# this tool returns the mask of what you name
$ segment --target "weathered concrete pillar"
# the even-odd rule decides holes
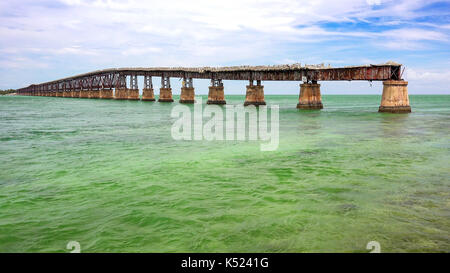
[[[194,103],[195,101],[195,94],[193,85],[192,80],[192,78],[184,78],[182,84],[182,85],[179,103]]]
[[[208,99],[207,104],[226,104],[226,101],[224,95],[224,87],[222,86],[209,86],[209,88]]]
[[[250,79],[250,84],[245,87],[247,87],[246,92],[246,98],[244,104],[244,106],[253,105],[257,106],[260,105],[266,105],[266,103],[264,97],[264,86],[261,85],[261,81],[257,80],[257,85],[253,85],[253,81],[251,80]]]
[[[155,101],[154,91],[153,88],[144,88],[143,91],[142,97],[142,101]]]
[[[379,112],[400,113],[410,113],[411,109],[409,101],[408,91],[407,88],[408,82],[400,80],[400,81],[389,80],[383,82],[383,92],[382,97],[381,104],[379,108]]]
[[[226,104],[225,98],[224,95],[224,87],[222,83],[222,80],[218,79],[212,79],[211,82],[211,86],[209,86],[208,99],[207,104]]]
[[[56,97],[63,97],[63,91],[57,91],[56,93]]]
[[[71,96],[71,92],[67,90],[66,90],[64,91],[63,92],[63,97],[70,97]]]
[[[138,83],[137,79],[137,75],[130,75],[130,87],[131,88],[127,89],[127,99],[130,100],[138,100],[140,99],[139,94]]]
[[[165,76],[162,76],[161,79],[161,84],[160,93],[159,97],[158,102],[173,102],[172,94],[172,90],[170,86],[170,78]]]
[[[144,83],[142,97],[142,101],[155,101],[153,86],[152,81],[152,77],[148,75],[144,75]]]
[[[89,98],[93,99],[97,99],[100,98],[100,92],[97,88],[97,90],[90,90],[89,93]]]
[[[101,99],[112,99],[114,98],[113,91],[112,89],[100,89],[100,94],[99,94]]]
[[[115,90],[115,94],[114,99],[119,100],[126,100],[128,99],[128,95],[127,88],[116,88]]]
[[[80,96],[80,91],[78,90],[72,90],[71,94],[72,92],[72,98],[79,98]]]
[[[172,102],[174,101],[172,97],[172,89],[170,88],[160,88],[160,93],[159,97],[158,102]]]
[[[303,83],[305,84],[300,84],[300,88],[299,103],[297,104],[297,108],[300,109],[322,109],[323,107],[322,100],[321,102],[320,84],[314,83]]]
[[[89,98],[89,90],[83,89],[80,91],[80,98]]]
[[[179,102],[182,103],[194,103],[195,101],[195,95],[194,88],[192,87],[182,87],[181,90],[180,98]]]
[[[130,100],[140,100],[139,91],[139,89],[127,89],[127,99]]]

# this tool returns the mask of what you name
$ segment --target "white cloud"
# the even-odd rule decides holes
[[[37,62],[34,60],[24,57],[12,57],[14,58],[9,58],[2,60],[0,60],[0,67],[17,70],[17,69],[21,69],[25,68],[30,69],[44,69],[49,67],[49,64],[44,62]]]
[[[261,1],[247,0],[214,1],[210,0],[188,1],[176,0],[154,1],[132,0],[96,0],[92,1],[76,0],[66,0],[58,2],[24,0],[19,2],[4,1],[0,3],[0,10],[9,15],[0,15],[0,58],[5,64],[19,68],[21,62],[11,58],[26,58],[51,64],[70,74],[67,63],[82,71],[88,67],[159,66],[179,66],[281,63],[285,60],[294,60],[303,62],[337,60],[335,64],[345,64],[362,58],[351,55],[341,55],[341,51],[364,54],[364,50],[423,50],[432,42],[448,43],[448,25],[416,25],[406,28],[404,22],[425,14],[417,10],[424,5],[423,1],[415,0],[404,1],[356,0],[329,1],[321,0],[267,0]],[[388,19],[376,23],[397,28],[385,31],[347,30],[325,28],[322,23],[351,22],[364,22],[368,24],[378,15]]]
[[[94,56],[99,54],[93,50],[91,50],[85,49],[80,46],[69,46],[71,47],[66,47],[59,49],[49,50],[49,52],[52,52],[59,55],[71,54],[72,55],[83,55]]]
[[[418,68],[406,68],[404,74],[404,78],[409,81],[425,82],[426,84],[432,81],[436,84],[436,82],[449,82],[450,76],[450,70],[430,70]]]
[[[122,54],[126,56],[135,55],[140,55],[156,53],[161,51],[161,49],[160,48],[148,47],[131,47],[129,48],[128,48],[123,51],[122,50]]]
[[[366,0],[367,4],[372,5],[379,5],[381,4],[381,0]]]

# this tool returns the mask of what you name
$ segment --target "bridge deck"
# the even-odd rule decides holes
[[[196,68],[180,67],[127,68],[118,68],[99,70],[52,81],[34,85],[17,90],[19,91],[32,91],[39,87],[45,86],[45,89],[58,90],[69,88],[112,88],[124,83],[119,79],[129,75],[186,78],[209,79],[236,80],[290,81],[340,81],[363,80],[374,81],[397,80],[401,80],[401,64],[390,62],[384,64],[340,67],[326,67],[322,65],[311,65],[301,66],[300,64],[267,66],[243,66],[221,67],[200,67]]]

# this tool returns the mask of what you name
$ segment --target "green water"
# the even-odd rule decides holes
[[[171,108],[179,103],[167,103],[39,97],[0,97],[0,252],[68,252],[66,245],[70,240],[78,241],[83,252],[367,252],[366,244],[373,240],[380,242],[382,252],[450,251],[450,125],[450,96],[410,96],[413,114],[377,114],[380,96],[323,96],[324,109],[320,111],[298,111],[295,107],[299,96],[266,96],[267,103],[280,105],[280,144],[277,151],[261,153],[258,141],[176,141],[171,138],[170,130],[174,119],[170,118]],[[227,104],[243,104],[244,96],[227,96]]]

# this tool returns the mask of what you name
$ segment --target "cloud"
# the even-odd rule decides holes
[[[407,68],[406,70],[405,68],[404,78],[409,81],[425,82],[429,82],[432,81],[436,83],[437,82],[447,82],[450,78],[450,70],[429,70],[418,68]]]
[[[28,64],[16,60],[22,59],[45,63],[45,67],[67,76],[74,72],[82,72],[105,67],[146,66],[189,66],[212,65],[269,64],[282,63],[285,59],[311,63],[336,60],[336,64],[359,64],[355,61],[367,58],[383,61],[399,58],[406,62],[413,60],[398,54],[403,51],[425,51],[440,44],[448,45],[449,25],[438,20],[444,11],[423,8],[436,1],[418,1],[344,0],[340,1],[252,0],[214,1],[210,0],[188,1],[176,0],[154,1],[132,0],[67,0],[61,1],[24,0],[18,1],[0,1],[0,60],[9,67],[29,69]],[[35,76],[24,73],[23,82]],[[433,57],[433,52],[421,52],[422,55]],[[425,16],[434,20],[417,22]],[[337,24],[336,29],[327,27],[328,23]],[[2,71],[2,77],[8,77],[8,71]],[[52,79],[40,78],[41,82]],[[18,81],[16,85],[21,86],[22,82]]]
[[[123,51],[122,50],[122,54],[126,56],[137,55],[150,54],[160,52],[161,50],[160,48],[150,47],[132,47],[128,48]]]
[[[31,59],[24,57],[11,57],[13,58],[8,58],[0,60],[0,67],[17,70],[18,69],[23,69],[24,67],[28,69],[44,69],[49,67],[49,64],[44,62],[37,62]]]

